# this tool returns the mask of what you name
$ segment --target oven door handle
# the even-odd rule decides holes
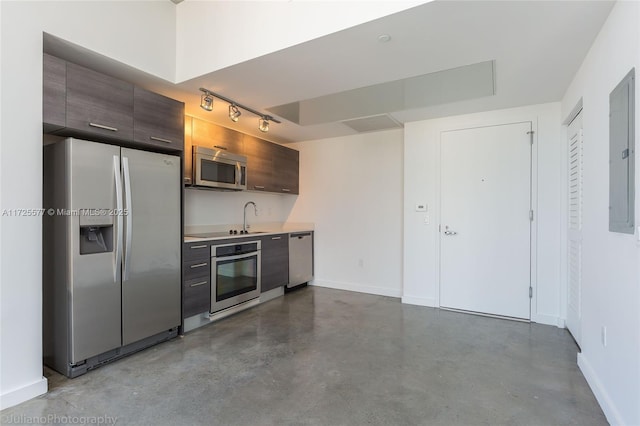
[[[241,259],[245,258],[249,258],[258,255],[257,251],[253,252],[238,255],[230,256],[223,256],[213,257],[214,262],[228,261]]]

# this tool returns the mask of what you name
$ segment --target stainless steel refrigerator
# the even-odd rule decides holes
[[[44,147],[43,205],[45,209],[43,223],[43,340],[45,364],[70,377],[74,377],[102,364],[159,342],[176,336],[181,320],[181,184],[180,157],[69,138]]]

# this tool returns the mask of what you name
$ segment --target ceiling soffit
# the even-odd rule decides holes
[[[431,106],[495,95],[495,64],[492,60],[394,81],[369,86],[268,108],[267,109],[274,114],[302,126],[306,126],[354,119]]]

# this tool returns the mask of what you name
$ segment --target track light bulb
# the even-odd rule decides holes
[[[238,107],[234,104],[230,104],[229,107],[229,118],[234,122],[238,122],[240,115],[241,117],[241,113]]]
[[[212,111],[213,109],[213,104],[214,98],[210,94],[205,92],[201,96],[201,105],[200,103],[201,108],[207,111]]]
[[[260,131],[265,133],[269,131],[269,121],[263,117],[259,119],[259,125],[258,127]]]

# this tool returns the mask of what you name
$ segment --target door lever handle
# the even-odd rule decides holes
[[[458,234],[456,233],[458,232],[454,231],[447,230],[443,232],[445,233],[443,234],[451,236],[456,235]]]

